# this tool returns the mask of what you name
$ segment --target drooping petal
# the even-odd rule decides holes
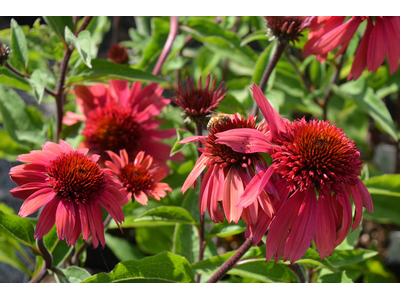
[[[205,163],[208,159],[208,157],[203,154],[202,154],[197,161],[193,169],[188,176],[183,185],[181,191],[183,195],[189,187],[193,185],[197,178],[200,174],[205,169],[206,165]]]
[[[16,198],[25,199],[29,198],[32,194],[44,188],[49,188],[49,184],[45,183],[33,182],[34,183],[29,183],[25,184],[20,187],[15,188],[9,191]]]
[[[22,218],[27,216],[35,212],[40,208],[50,202],[56,195],[52,188],[44,188],[42,189],[37,191],[27,198],[21,207],[18,215],[22,217]]]
[[[238,200],[243,193],[244,188],[243,183],[235,167],[231,167],[228,173],[225,181],[224,190],[224,195],[222,203],[224,209],[225,215],[228,221],[228,222],[232,222],[237,223],[241,216],[243,207],[237,207]]]
[[[375,17],[375,25],[371,33],[371,34],[368,46],[368,50],[367,61],[368,69],[372,71],[372,72],[376,72],[381,65],[384,60],[387,51],[388,45],[388,39],[386,27],[384,25],[383,20],[379,17]]]
[[[54,197],[53,200],[46,204],[40,214],[39,217],[35,230],[34,238],[36,239],[40,239],[46,235],[52,228],[54,225],[56,218],[56,213],[58,205],[60,201],[60,197]]]
[[[148,199],[147,195],[142,191],[138,191],[138,192],[133,193],[133,196],[136,201],[142,205],[147,205]]]
[[[76,218],[74,205],[73,205],[72,201],[59,201],[56,214],[56,219],[57,235],[60,240],[63,240],[65,237],[68,245],[70,241],[69,239],[72,234],[73,230],[75,226],[75,218]]]

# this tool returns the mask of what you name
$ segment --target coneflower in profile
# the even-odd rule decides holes
[[[267,220],[257,228],[257,223],[253,231],[258,235],[270,225],[266,245],[266,256],[268,262],[275,255],[275,262],[279,260],[283,254],[284,261],[289,260],[293,263],[301,258],[314,240],[321,258],[332,255],[334,248],[344,240],[350,229],[352,221],[352,211],[350,198],[352,195],[355,206],[355,213],[352,230],[359,226],[362,216],[363,206],[372,214],[373,210],[372,199],[362,181],[358,178],[362,164],[359,159],[360,155],[353,142],[345,134],[342,130],[329,122],[315,120],[308,122],[303,119],[292,122],[286,119],[281,118],[278,113],[269,103],[258,86],[254,84],[252,88],[253,94],[269,126],[269,131],[266,135],[257,130],[246,128],[221,132],[216,134],[217,138],[216,143],[229,146],[234,151],[248,154],[261,152],[270,153],[273,163],[269,168],[258,173],[247,186],[238,203],[238,207],[246,207],[255,202],[256,197],[273,176],[278,175],[281,179],[275,183],[275,187],[280,190],[286,191],[286,196],[281,197],[282,203],[276,209],[276,216],[271,220]]]
[[[263,17],[267,20],[267,26],[268,28],[267,35],[272,35],[272,39],[276,38],[282,41],[290,42],[298,41],[300,36],[302,36],[302,31],[309,26],[311,22],[314,17],[298,16],[267,16]]]
[[[57,235],[60,240],[66,239],[67,245],[74,245],[82,232],[84,241],[88,239],[91,233],[94,249],[100,243],[105,246],[102,206],[112,217],[118,225],[125,219],[121,207],[123,197],[119,190],[121,186],[119,182],[101,169],[97,163],[99,155],[87,155],[89,149],[82,149],[75,151],[66,141],[60,140],[60,144],[47,142],[42,146],[43,150],[35,150],[27,154],[19,155],[17,160],[27,163],[11,168],[9,177],[20,186],[10,191],[13,196],[25,200],[18,214],[23,218],[35,212],[43,207],[36,226],[34,237],[39,239],[45,236],[52,228],[55,222],[57,230]]]
[[[153,162],[153,158],[149,155],[145,155],[143,151],[139,152],[134,160],[130,160],[127,153],[124,149],[120,151],[120,156],[111,151],[107,151],[112,161],[106,161],[105,164],[111,170],[107,173],[117,177],[123,186],[120,190],[124,197],[123,204],[124,205],[131,199],[135,200],[142,205],[147,205],[148,200],[148,196],[158,200],[165,197],[167,191],[172,191],[168,184],[159,181],[163,180],[167,175],[166,171],[157,164]]]

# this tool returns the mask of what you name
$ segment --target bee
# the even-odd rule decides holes
[[[230,120],[230,118],[229,114],[222,113],[210,112],[210,114],[206,116],[211,118],[210,119],[207,125],[207,129],[209,129],[209,130],[219,124],[221,124]]]

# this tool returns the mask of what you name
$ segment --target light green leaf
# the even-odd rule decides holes
[[[67,245],[65,240],[61,241],[59,239],[57,235],[56,226],[53,226],[52,230],[44,237],[44,243],[51,254],[52,254],[53,258],[53,266],[58,267],[63,263],[66,258],[72,251],[74,247],[73,246],[69,246]]]
[[[165,283],[179,282],[194,283],[194,276],[193,271],[188,261],[183,257],[168,252],[164,252],[151,257],[147,257],[138,261],[125,261],[120,263],[109,273],[101,273],[87,279],[82,282],[105,283],[120,283],[124,282],[129,283],[158,283],[167,282]]]
[[[93,59],[91,62],[93,68],[89,68],[84,64],[80,65],[72,71],[66,82],[68,86],[75,84],[80,84],[86,81],[106,82],[110,79],[114,79],[132,81],[142,81],[159,82],[163,82],[164,80],[149,73],[140,70],[134,69],[128,66],[118,64],[103,60]]]
[[[240,45],[243,46],[253,41],[258,40],[267,40],[267,41],[272,37],[270,37],[266,35],[266,31],[265,29],[261,29],[251,33],[244,38],[242,40]]]
[[[41,76],[41,71],[38,69],[37,69],[31,74],[31,79],[30,77],[29,82],[34,92],[35,97],[40,105],[41,102],[43,97],[44,91],[45,86]]]
[[[173,241],[172,243],[174,228],[171,226],[160,226],[156,227],[141,227],[135,229],[135,235],[138,248],[143,252],[148,254],[153,255],[157,254],[163,251],[170,251],[172,247]]]
[[[185,144],[187,143],[183,144],[178,143],[183,139],[188,137],[192,135],[189,131],[178,128],[179,129],[176,129],[177,134],[176,135],[177,139],[173,146],[171,150],[170,156],[171,156],[181,151],[187,145]]]
[[[238,234],[244,232],[246,229],[246,225],[243,220],[240,220],[238,224],[231,223],[231,225],[226,219],[221,223],[217,223],[207,236],[207,241],[216,236],[222,238]]]
[[[0,67],[0,84],[5,85],[16,88],[22,90],[27,91],[31,90],[31,87],[26,79],[20,77],[11,72],[4,67]]]
[[[26,266],[26,265],[16,254],[16,247],[19,247],[18,242],[14,241],[11,237],[8,241],[7,238],[3,238],[1,235],[1,232],[5,230],[1,227],[0,226],[0,261],[13,267],[29,275],[33,274],[32,273]]]
[[[364,261],[365,260],[371,257],[378,255],[378,252],[370,250],[360,249],[356,249],[352,250],[334,250],[334,251],[331,257],[329,257],[329,261],[337,268]]]
[[[89,31],[85,30],[80,32],[76,38],[75,34],[67,27],[65,27],[65,39],[67,43],[68,44],[74,46],[80,55],[82,59],[86,66],[87,66],[92,69],[91,62],[91,36]]]
[[[138,260],[144,258],[145,256],[138,248],[137,246],[130,243],[125,239],[114,236],[106,233],[105,236],[107,248],[108,246],[114,254],[120,261],[129,260]]]
[[[12,61],[16,68],[20,70],[23,68],[27,69],[28,63],[28,50],[26,40],[24,33],[22,29],[14,19],[12,19],[11,22],[11,44],[12,54],[13,58]]]
[[[173,242],[172,253],[181,255],[187,258],[190,263],[194,263],[198,260],[199,246],[199,237],[197,228],[193,225],[181,224],[176,224],[173,238]]]
[[[353,281],[346,275],[346,271],[342,271],[337,273],[327,274],[320,276],[317,280],[318,283],[353,283]]]
[[[66,269],[58,269],[58,273],[59,272],[64,276],[64,280],[68,283],[77,283],[82,282],[82,281],[91,277],[91,274],[86,270],[82,268],[80,268],[76,266],[71,266]],[[59,279],[59,282],[63,282],[62,280],[60,281]]]

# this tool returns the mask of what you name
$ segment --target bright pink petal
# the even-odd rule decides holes
[[[134,199],[139,203],[142,205],[147,205],[148,199],[147,195],[142,191],[138,191],[134,193],[133,192]]]
[[[76,113],[69,111],[67,111],[65,116],[63,118],[62,123],[68,126],[70,126],[77,123],[78,122],[82,121],[86,121],[86,116],[80,115]]]
[[[28,198],[34,193],[40,190],[47,188],[49,188],[49,184],[45,183],[33,182],[34,183],[29,183],[25,184],[20,187],[15,188],[9,191],[16,198],[22,199],[26,199]]]
[[[62,149],[64,149],[65,152],[68,153],[72,151],[74,151],[73,147],[69,144],[63,140],[62,141],[60,138],[59,143]]]
[[[40,208],[45,205],[53,199],[56,195],[52,188],[44,188],[34,193],[25,200],[21,207],[18,215],[22,217],[22,218],[27,216],[35,212]]]
[[[236,168],[232,166],[228,172],[227,176],[225,180],[223,199],[222,204],[224,209],[225,215],[228,221],[228,222],[232,222],[237,223],[241,216],[243,208],[237,206],[238,201],[244,190],[243,183]]]
[[[180,142],[179,140],[179,144],[181,144],[193,142],[200,140],[200,141],[204,139],[206,137],[202,136],[192,136],[181,140]]]
[[[40,239],[42,238],[51,230],[55,223],[56,217],[56,213],[58,205],[60,201],[60,197],[54,197],[53,200],[46,204],[40,214],[36,227],[34,237],[36,239]]]
[[[337,230],[336,235],[335,247],[342,243],[344,239],[345,239],[349,232],[352,218],[352,213],[351,204],[349,196],[346,191],[342,187],[343,191],[340,192],[335,194],[334,195],[339,202],[342,207],[343,213],[342,223],[339,229]]]
[[[29,163],[37,164],[48,165],[52,159],[56,158],[57,156],[56,154],[45,151],[39,150],[34,150],[27,154],[22,154],[18,156],[17,160],[22,162]]]
[[[88,215],[89,212],[86,209],[86,204],[78,204],[78,206],[80,221],[82,229],[82,234],[83,234],[82,238],[86,241],[89,237],[90,233],[90,221]]]
[[[391,75],[398,70],[399,66],[400,50],[400,43],[398,42],[400,39],[400,33],[397,29],[393,21],[393,18],[399,18],[397,17],[390,18],[389,16],[389,18],[385,18],[383,19],[385,23],[387,31],[388,37],[388,42],[387,57],[390,69],[390,73]]]
[[[76,217],[74,205],[72,201],[61,200],[58,205],[56,215],[56,219],[57,235],[60,240],[66,239],[68,245],[70,241],[69,240],[75,226],[75,221]]]
[[[129,99],[130,93],[129,86],[127,81],[117,80],[109,80],[109,86],[108,91],[111,97],[117,103],[122,106],[126,106],[128,104],[127,101]]]
[[[193,169],[188,176],[183,185],[181,191],[183,195],[189,187],[193,185],[200,173],[202,173],[206,166],[205,163],[208,159],[208,157],[203,154],[202,154],[197,161]]]
[[[372,72],[376,72],[381,65],[385,58],[388,46],[388,40],[387,31],[381,18],[376,16],[375,21],[375,25],[371,33],[368,49],[367,61],[368,69],[372,71]]]
[[[370,194],[364,183],[359,179],[358,178],[356,186],[360,194],[362,201],[364,207],[371,213],[374,211],[372,199]]]

